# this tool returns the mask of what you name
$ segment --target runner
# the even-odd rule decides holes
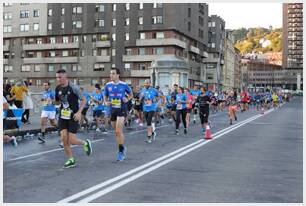
[[[237,100],[234,96],[234,92],[232,90],[229,92],[229,96],[227,98],[228,113],[230,121],[230,125],[232,125],[232,122],[234,118],[236,122],[237,120],[236,112],[237,110]]]
[[[198,86],[195,85],[193,90],[190,90],[191,95],[192,95],[194,100],[197,99],[197,98],[200,94],[201,93],[199,89],[198,90]],[[193,109],[193,120],[194,124],[196,123],[197,107],[195,107],[195,103],[194,102],[192,109],[193,107],[192,111]]]
[[[184,134],[187,134],[186,121],[187,108],[186,107],[187,97],[185,93],[184,92],[184,88],[179,86],[178,93],[176,96],[176,101],[175,99],[176,107],[176,135],[179,135],[179,127],[181,118],[184,126]]]
[[[273,92],[272,99],[273,103],[273,107],[275,110],[278,106],[278,97],[275,92],[274,94]]]
[[[101,89],[100,84],[95,84],[95,90],[91,95],[91,100],[93,108],[93,117],[95,121],[96,127],[96,132],[101,132],[100,128],[101,122],[102,112],[104,108],[103,105],[103,94],[101,93]]]
[[[56,109],[54,104],[55,102],[55,94],[50,87],[50,82],[45,82],[43,85],[44,91],[42,95],[42,99],[41,99],[43,107],[41,115],[41,130],[42,136],[38,136],[39,143],[45,143],[45,128],[47,124],[48,119],[50,120],[50,124],[54,127],[57,128],[56,115]]]
[[[117,157],[117,161],[123,161],[126,157],[126,148],[124,145],[124,137],[122,132],[122,128],[124,123],[126,112],[127,112],[124,103],[126,103],[131,99],[133,95],[131,89],[128,85],[128,84],[124,82],[119,80],[120,70],[116,68],[112,68],[110,73],[110,77],[111,81],[106,84],[104,90],[104,100],[108,106],[109,105],[110,105],[111,121],[112,127],[114,128],[116,137],[116,141],[118,145],[119,151]],[[128,94],[128,98],[125,97],[126,94]]]
[[[82,145],[85,152],[88,156],[92,154],[92,149],[90,140],[88,139],[85,141],[76,138],[77,129],[78,127],[78,123],[81,119],[81,114],[86,101],[85,97],[82,97],[79,87],[73,84],[68,80],[66,72],[64,69],[61,69],[56,72],[56,79],[59,85],[55,89],[55,101],[61,104],[60,109],[60,115],[58,123],[60,130],[61,139],[63,143],[65,152],[68,159],[64,164],[64,168],[75,167],[75,160],[73,156],[70,144]],[[78,99],[82,100],[79,107]]]
[[[185,89],[187,97],[186,108],[187,108],[186,121],[187,129],[189,128],[190,120],[190,115],[194,102],[195,102],[192,95],[190,94],[190,90],[187,88]]]
[[[137,117],[136,121],[137,125],[138,123],[142,128],[144,120],[143,119],[143,111],[142,113],[143,107],[143,103],[140,98],[141,90],[140,91],[140,86],[138,85],[137,84],[136,89],[134,93],[134,97],[135,103],[134,108],[136,119]]]
[[[211,100],[211,98],[206,94],[206,90],[204,86],[202,86],[200,92],[201,90],[201,92],[200,96],[197,97],[196,102],[199,108],[199,114],[202,127],[202,134],[205,134],[206,127],[208,123],[209,111],[209,107]]]
[[[81,121],[80,126],[81,124],[81,130],[84,130],[84,125],[88,130],[89,125],[89,121],[87,117],[86,116],[88,110],[90,105],[90,97],[89,93],[85,91],[83,87],[80,87],[80,90],[82,94],[82,96],[84,96],[86,100],[86,104],[85,104],[83,109],[82,112]],[[85,125],[84,123],[85,121]]]
[[[159,100],[160,96],[158,92],[155,88],[151,87],[151,81],[148,79],[146,79],[144,83],[144,87],[141,92],[141,98],[144,103],[143,106],[143,108],[145,119],[147,123],[147,138],[148,138],[146,142],[151,143],[153,138],[154,141],[156,137],[155,125],[153,121],[153,124],[152,121],[154,118],[157,108],[157,103]]]

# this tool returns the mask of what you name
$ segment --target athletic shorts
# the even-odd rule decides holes
[[[208,123],[208,121],[209,111],[205,110],[204,110],[200,111],[200,112],[199,116],[200,114],[200,118],[201,124]]]
[[[120,108],[111,108],[110,113],[111,117],[110,120],[112,121],[116,121],[117,119],[117,117],[125,117],[127,114],[126,109]]]
[[[187,113],[191,113],[192,108],[187,108]]]
[[[235,105],[233,106],[228,106],[228,111],[232,110],[236,111],[237,110],[237,106]]]
[[[47,118],[51,120],[55,119],[56,117],[56,111],[45,111],[43,110],[41,114],[41,118]]]
[[[172,105],[171,110],[172,111],[176,111],[176,105]]]
[[[139,105],[134,105],[134,109],[138,111],[142,111],[143,109],[143,105],[141,104]]]
[[[96,117],[101,117],[102,115],[102,110],[97,110],[93,111],[93,115],[94,119]]]
[[[76,122],[73,118],[69,120],[67,120],[59,118],[58,124],[60,131],[66,129],[67,129],[69,133],[70,133],[76,134],[77,132],[77,128],[78,130],[79,124],[77,120]]]
[[[147,123],[147,126],[151,126],[153,118],[155,114],[155,111],[150,111],[148,112],[144,112],[144,116]]]
[[[87,110],[88,112],[89,107],[85,108],[84,107],[81,114],[86,116]]]

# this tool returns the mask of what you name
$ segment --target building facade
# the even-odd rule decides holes
[[[18,4],[5,3],[4,11],[4,82],[12,82],[22,79],[26,79],[34,85],[40,86],[45,80],[55,84],[54,76],[57,69],[65,69],[74,82],[81,85],[91,85],[108,81],[110,69],[115,67],[120,69],[122,78],[132,85],[142,84],[144,79],[152,77],[154,62],[165,59],[171,59],[175,58],[186,62],[187,67],[187,78],[185,68],[179,73],[173,72],[170,67],[162,72],[169,74],[168,78],[173,82],[187,81],[188,86],[201,85],[207,82],[217,86],[221,82],[224,59],[224,50],[223,45],[225,22],[218,16],[208,17],[208,5],[201,3],[186,3],[182,4],[160,3],[119,3],[115,4],[107,3],[66,3],[30,4],[26,3]]]
[[[235,39],[230,30],[226,30],[225,42],[224,44],[225,48],[224,63],[225,61],[223,72],[223,79],[222,84],[225,89],[235,88],[234,87],[234,81],[235,73],[234,75],[235,65],[235,58],[237,58],[235,51],[234,45]]]

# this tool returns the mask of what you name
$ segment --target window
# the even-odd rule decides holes
[[[188,22],[188,31],[191,31],[191,22]]]
[[[164,37],[164,33],[162,32],[157,32],[156,35],[156,39],[163,39]]]
[[[60,69],[62,69],[66,71],[67,71],[67,64],[61,64],[60,67]]]
[[[153,8],[162,8],[163,7],[162,3],[153,3]]]
[[[108,39],[108,35],[107,34],[103,34],[100,36],[100,40],[103,41],[107,41]]]
[[[61,29],[63,30],[65,26],[65,23],[63,22],[61,22]]]
[[[52,9],[48,9],[48,16],[52,16]]]
[[[26,11],[24,10],[22,11],[20,11],[20,18],[29,18],[29,12],[27,9]]]
[[[36,81],[36,85],[38,86],[42,85],[42,81],[39,79],[37,80]]]
[[[56,37],[50,37],[49,41],[51,42],[49,43],[56,43],[55,38]]]
[[[62,51],[62,55],[63,57],[67,57],[68,56],[68,52],[69,51],[66,50]]]
[[[203,17],[199,16],[199,25],[202,26],[204,25],[204,21]]]
[[[49,31],[52,30],[52,23],[48,23],[48,29]]]
[[[47,68],[48,73],[49,72],[53,72],[54,70],[54,65],[53,64],[49,64]]]
[[[140,35],[140,39],[145,39],[145,33],[141,32]]]
[[[116,19],[112,19],[112,26],[116,26]]]
[[[12,31],[12,26],[10,25],[6,26],[3,27],[3,32],[6,33],[11,33]]]
[[[215,43],[211,43],[211,48],[215,48]]]
[[[209,80],[213,80],[214,78],[214,74],[210,73],[207,73],[207,79]]]
[[[131,55],[132,53],[132,49],[131,48],[127,48],[126,51],[126,55]]]
[[[116,41],[116,34],[114,32],[112,35],[112,40],[115,41]]]
[[[85,56],[85,50],[80,50],[80,56],[83,57]]]
[[[188,17],[191,17],[191,8],[188,8]]]
[[[72,42],[73,41],[75,43],[79,42],[79,37],[77,36],[73,36]]]
[[[42,44],[42,38],[37,38],[36,40],[36,44]]]
[[[126,10],[130,10],[130,5],[131,4],[127,3],[126,2],[125,7]]]
[[[105,8],[103,4],[98,4],[100,5],[96,5],[96,12],[104,12],[105,10]]]
[[[211,27],[212,23],[212,22],[209,21],[208,23],[208,27]]]
[[[82,21],[73,21],[73,28],[82,28]]]
[[[116,56],[116,49],[112,49],[112,56]]]
[[[61,8],[61,15],[65,15],[65,8]]]
[[[211,27],[215,27],[216,26],[216,22],[211,22]]]
[[[55,53],[56,55],[55,51],[49,51],[49,57],[55,57]]]
[[[199,36],[200,38],[204,38],[204,34],[203,30],[199,29]]]
[[[128,71],[131,69],[131,64],[129,63],[125,63],[124,66],[125,70]]]
[[[139,3],[139,9],[143,9],[143,3]]]
[[[8,59],[10,55],[10,52],[4,52],[4,53],[3,57],[4,55],[4,59]]]
[[[76,14],[82,14],[82,7],[78,6],[79,7],[73,7],[73,12],[71,13]]]
[[[34,72],[40,72],[41,70],[42,65],[38,64],[37,64],[35,65],[34,66]]]
[[[4,65],[4,72],[12,72],[13,70],[13,66],[11,65]]]
[[[33,25],[33,29],[34,31],[38,31],[39,29],[39,23],[34,23]]]
[[[87,39],[87,37],[88,36],[84,35],[82,37],[82,42],[85,43]]]
[[[129,25],[129,18],[126,18],[125,21],[125,25]]]
[[[139,17],[138,19],[138,23],[139,25],[143,25],[143,17]]]
[[[4,7],[8,7],[12,6],[12,3],[4,3],[4,5],[3,3]]]
[[[33,17],[39,17],[40,13],[39,10],[34,10],[33,13]]]
[[[139,55],[145,55],[145,48],[139,48]]]
[[[93,50],[93,56],[97,56],[97,50]]]
[[[31,65],[22,65],[21,70],[21,72],[30,72],[31,70]]]
[[[104,27],[104,20],[96,20],[96,27]]]
[[[8,13],[4,13],[4,18],[3,16],[4,20],[6,20],[12,19],[12,13],[10,12],[6,12]]]
[[[72,64],[72,66],[71,70],[75,72],[78,71],[82,71],[82,69],[80,65],[76,64]]]
[[[112,10],[115,11],[116,11],[116,4],[113,4]]]
[[[129,38],[129,33],[125,33],[125,40],[127,40],[128,42]]]
[[[145,70],[146,69],[145,64],[139,64],[139,69],[141,70]]]
[[[23,32],[28,32],[29,30],[29,24],[21,24],[20,27],[20,31]]]
[[[160,47],[158,48],[153,48],[153,53],[156,55],[160,55],[164,54],[164,48]]]
[[[102,49],[101,52],[101,56],[107,56],[108,54],[108,49]]]
[[[94,69],[92,70],[97,71],[104,71],[105,67],[105,66],[106,65],[97,63],[95,64],[94,65]]]
[[[30,51],[26,53],[26,57],[29,58],[33,58],[34,56],[34,52],[32,51]]]
[[[153,16],[152,19],[152,24],[162,24],[163,22],[163,17],[161,16]]]

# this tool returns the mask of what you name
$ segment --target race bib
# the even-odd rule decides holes
[[[152,100],[151,99],[147,99],[145,102],[146,106],[151,106],[152,104]]]
[[[61,112],[61,119],[63,119],[70,120],[71,118],[71,113],[72,113],[70,109],[62,109]]]
[[[136,100],[135,103],[136,105],[140,105],[140,101],[138,100]]]
[[[182,105],[183,104],[179,103],[177,105],[177,110],[181,110],[182,109]]]
[[[121,108],[121,100],[119,99],[112,99],[111,102],[112,107],[115,108]]]

